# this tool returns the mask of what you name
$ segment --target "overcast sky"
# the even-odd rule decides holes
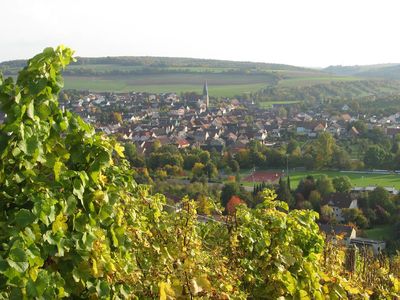
[[[243,1],[229,0],[71,0],[1,0],[0,22],[1,26],[0,53],[0,61],[30,57],[48,46],[64,44],[74,49],[79,56],[135,56],[136,55],[190,57],[269,62],[318,67],[341,64],[346,65],[386,63],[393,62],[400,63],[400,1],[378,0],[250,0]]]

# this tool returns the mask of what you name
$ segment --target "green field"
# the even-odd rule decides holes
[[[133,75],[119,76],[105,76],[101,77],[97,76],[65,76],[65,89],[89,90],[95,92],[125,92],[134,91],[160,93],[165,92],[174,92],[178,93],[185,92],[194,92],[201,93],[204,83],[207,79],[210,97],[229,97],[256,92],[271,85],[271,78],[267,75],[238,75],[215,73],[216,74],[192,73],[179,73],[177,74]],[[283,85],[293,85],[297,84],[299,86],[318,82],[315,78],[302,77],[294,79],[285,79],[281,81]],[[280,101],[274,101],[272,102],[261,102],[261,106],[266,108],[275,103],[289,103]],[[328,81],[335,81],[335,78],[330,77]],[[288,101],[292,104],[300,101]],[[338,78],[337,81],[342,81],[342,78]],[[320,82],[324,82],[322,77]]]
[[[364,230],[364,233],[365,237],[372,239],[381,240],[391,240],[394,238],[395,234],[394,230],[392,225],[378,225],[371,229]]]
[[[358,173],[353,173],[334,171],[289,171],[290,176],[291,184],[292,189],[295,189],[301,179],[311,174],[316,179],[324,174],[331,178],[339,176],[348,176],[351,180],[354,186],[358,186],[362,187],[369,186],[375,186],[394,187],[400,190],[400,175],[396,174],[380,174]],[[250,170],[241,172],[241,179],[249,175]],[[253,183],[249,182],[243,182],[244,185],[253,185]]]
[[[196,92],[201,94],[203,88],[204,80],[198,80],[198,84],[190,83],[186,84],[177,82],[166,83],[160,80],[160,83],[151,83],[151,81],[147,84],[141,81],[129,78],[117,80],[113,79],[102,79],[95,77],[91,78],[73,77],[65,77],[65,88],[68,89],[87,90],[95,92],[105,91],[108,92],[128,92],[133,91],[155,93],[173,92],[177,93],[186,92]],[[250,83],[222,84],[220,83],[215,85],[211,83],[208,83],[209,93],[211,97],[232,97],[236,95],[241,95],[257,91],[263,88],[268,84],[264,83]]]

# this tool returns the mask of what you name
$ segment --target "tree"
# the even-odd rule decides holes
[[[224,185],[221,192],[221,204],[223,207],[227,207],[226,206],[231,197],[235,195],[239,195],[240,193],[240,187],[238,183],[234,182],[229,182]]]
[[[151,153],[153,153],[157,151],[161,148],[161,144],[160,140],[157,140],[157,139],[153,141],[151,148]]]
[[[332,135],[326,132],[322,132],[318,137],[316,141],[313,146],[313,150],[315,153],[315,167],[318,169],[325,167],[327,167],[331,164],[332,158],[334,151],[336,145],[335,140],[332,136]]]
[[[195,164],[196,163],[200,162],[198,155],[193,154],[189,154],[184,157],[184,159],[183,166],[185,170],[191,170]]]
[[[349,177],[347,176],[340,176],[338,177],[334,177],[332,181],[334,189],[338,192],[343,193],[349,193],[352,187],[352,183]]]
[[[369,223],[368,224],[368,219],[366,218],[361,210],[357,208],[352,209],[348,208],[342,210],[344,217],[347,223],[351,223],[355,224],[360,228],[364,228],[368,227]]]
[[[366,166],[374,168],[381,168],[382,166],[385,162],[387,157],[387,153],[384,149],[377,145],[371,145],[367,150],[364,156],[364,161],[366,165]]]
[[[235,155],[235,159],[239,164],[241,168],[248,168],[253,167],[252,163],[249,156],[250,152],[248,149],[242,149]]]
[[[313,206],[311,202],[306,200],[306,201],[301,202],[299,206],[299,209],[306,210],[313,210]]]
[[[131,164],[132,163],[133,163],[137,157],[136,147],[134,143],[130,142],[126,143],[125,142],[124,149],[125,149],[124,152],[125,156]]]
[[[281,118],[287,118],[288,113],[286,109],[285,108],[281,106],[278,110],[278,116]]]
[[[293,207],[294,205],[294,200],[292,194],[288,185],[288,181],[286,181],[281,177],[279,180],[279,187],[277,192],[279,200],[280,199],[285,202],[290,206],[288,207]]]
[[[205,166],[201,163],[195,163],[195,164],[192,169],[192,174],[194,178],[200,178],[204,173]]]
[[[316,187],[319,192],[322,196],[325,196],[336,191],[332,183],[332,180],[326,175],[321,175],[320,179],[319,177],[316,183]]]
[[[117,123],[122,124],[122,116],[120,112],[113,112],[112,114],[112,118],[113,122]]]
[[[360,134],[362,134],[366,132],[367,130],[367,126],[364,121],[360,120],[356,120],[358,121],[353,122],[351,125],[355,127]]]
[[[228,215],[235,215],[236,211],[236,206],[241,204],[245,204],[245,202],[237,196],[232,196],[228,202],[226,206],[226,211]]]
[[[286,152],[287,154],[291,154],[298,149],[299,149],[299,143],[294,139],[290,139],[290,140],[287,146]]]
[[[312,190],[309,197],[309,202],[311,203],[314,210],[319,211],[320,211],[321,198],[321,194],[316,190]]]
[[[307,176],[307,177],[300,180],[298,186],[296,190],[296,193],[301,193],[304,199],[308,199],[309,195],[310,195],[311,191],[316,189],[315,181],[313,177],[311,176]]]
[[[240,171],[240,167],[238,162],[234,159],[233,159],[229,161],[228,164],[229,167],[233,173],[236,173]]]
[[[208,162],[205,166],[205,168],[204,169],[209,179],[216,178],[218,175],[218,170],[216,166],[211,162]]]
[[[325,205],[321,207],[321,214],[320,212],[321,219],[323,222],[328,223],[332,222],[334,219],[334,217],[333,208],[327,205]]]
[[[379,206],[385,210],[391,215],[392,215],[396,213],[396,206],[389,193],[385,188],[379,186],[369,193],[368,198],[368,207],[374,209],[378,207]]]
[[[199,194],[196,200],[197,204],[197,211],[199,214],[206,215],[211,215],[212,212],[214,207],[212,200],[213,199],[211,199],[205,195],[201,194]]]
[[[351,161],[350,156],[348,153],[348,152],[341,148],[337,147],[334,150],[332,158],[332,166],[340,170],[347,170],[351,168]]]
[[[199,158],[200,162],[204,164],[205,166],[210,160],[210,153],[207,151],[203,151],[199,154]]]

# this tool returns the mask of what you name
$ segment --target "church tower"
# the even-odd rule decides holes
[[[204,100],[206,104],[206,108],[208,111],[209,107],[209,97],[208,90],[207,81],[205,81],[203,88],[203,102]]]

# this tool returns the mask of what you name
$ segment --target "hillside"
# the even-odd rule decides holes
[[[355,66],[330,66],[322,70],[333,75],[342,76],[354,76],[366,78],[372,78],[389,79],[400,80],[400,64],[379,64],[375,65]]]
[[[161,93],[166,92],[202,92],[203,83],[207,80],[210,95],[214,97],[231,97],[246,94],[257,95],[257,100],[266,101],[296,101],[328,99],[356,99],[372,96],[383,96],[387,94],[398,94],[400,90],[399,83],[390,80],[400,79],[400,65],[394,64],[389,64],[362,66],[331,66],[322,70],[318,70],[281,64],[188,58],[154,57],[102,57],[98,58],[80,57],[63,72],[66,89],[71,89],[95,91],[124,92],[135,91]],[[16,76],[18,72],[25,64],[26,60],[16,60],[0,63],[0,70],[7,76]]]
[[[201,93],[204,80],[208,82],[210,95],[230,97],[237,95],[253,93],[270,86],[280,83],[291,85],[308,85],[336,81],[352,80],[356,78],[332,75],[316,70],[281,64],[272,64],[252,62],[242,62],[219,60],[184,58],[150,57],[118,57],[86,58],[82,57],[77,59],[63,74],[65,78],[65,88],[70,89],[97,91],[104,91],[125,92],[129,91],[164,92],[184,92],[193,91]],[[16,76],[17,73],[27,61],[21,60],[0,63],[0,68],[7,76]]]
[[[308,85],[297,83],[288,84],[288,81],[284,81],[275,86],[269,86],[257,92],[257,99],[260,101],[317,101],[336,101],[369,100],[377,98],[382,98],[400,94],[400,85],[398,81],[390,80],[344,80],[342,81],[334,81],[322,83],[317,83]]]

